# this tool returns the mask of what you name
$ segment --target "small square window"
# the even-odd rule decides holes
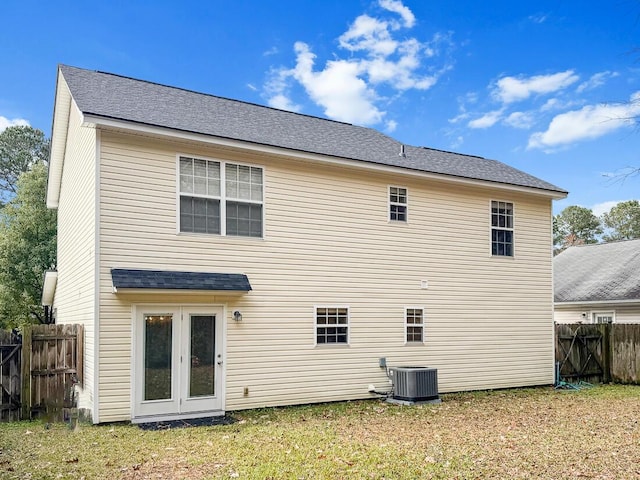
[[[349,315],[348,308],[344,307],[316,307],[316,344],[348,344],[348,319]]]

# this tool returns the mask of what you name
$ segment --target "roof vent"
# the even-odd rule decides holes
[[[405,145],[403,144],[401,144],[400,147],[400,151],[399,156],[402,157],[406,157],[405,149]]]

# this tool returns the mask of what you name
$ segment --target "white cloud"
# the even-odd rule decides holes
[[[529,129],[534,125],[535,121],[535,117],[533,112],[512,112],[504,121],[504,123],[514,128],[525,129]]]
[[[577,92],[581,93],[587,90],[591,90],[601,86],[605,84],[607,80],[618,76],[620,74],[618,72],[604,71],[605,72],[600,72],[593,75],[586,81],[580,84],[577,88]]]
[[[452,118],[448,119],[448,122],[454,124],[466,120],[471,116],[467,109],[467,104],[474,104],[478,102],[478,94],[475,92],[469,92],[463,95],[457,97],[458,109],[460,113],[456,116]]]
[[[556,98],[551,98],[546,101],[545,104],[540,107],[540,111],[548,111],[560,108],[561,101]]]
[[[253,91],[257,91],[258,90],[257,87],[256,87],[252,84],[250,83],[248,83],[246,84],[247,88],[248,88]]]
[[[315,56],[304,42],[297,42],[294,47],[297,54],[297,63],[291,75],[303,86],[313,101],[324,108],[327,116],[336,120],[367,125],[380,122],[385,112],[381,111],[375,106],[376,94],[359,75],[363,72],[360,63],[341,60],[328,61],[324,70],[314,71],[314,62]]]
[[[279,53],[279,49],[275,46],[274,46],[269,49],[263,52],[263,56],[271,56]]]
[[[28,126],[30,125],[28,121],[24,119],[19,118],[13,119],[9,119],[3,116],[0,116],[0,132],[4,131],[7,128],[13,126]]]
[[[284,110],[295,112],[300,112],[300,106],[292,102],[286,95],[282,94],[277,94],[269,99],[269,106],[279,109]]]
[[[533,22],[539,24],[541,24],[545,22],[548,18],[548,14],[538,13],[537,14],[529,16],[528,19]]]
[[[376,58],[369,61],[364,61],[360,62],[370,82],[376,84],[386,82],[396,89],[402,91],[410,89],[426,90],[432,87],[437,81],[439,74],[421,76],[417,76],[413,73],[420,67],[420,53],[421,45],[416,39],[410,39],[398,45],[398,50],[399,58],[396,60],[385,58]]]
[[[496,123],[502,118],[503,110],[501,109],[486,113],[481,117],[474,120],[468,122],[468,127],[476,129],[481,129],[488,128],[492,126]]]
[[[624,200],[619,201],[609,201],[596,204],[591,207],[592,212],[597,216],[601,216],[602,214],[607,213],[615,206]]]
[[[572,144],[579,141],[597,138],[621,128],[627,127],[634,124],[633,117],[640,115],[640,91],[633,93],[628,103],[620,104],[607,104],[589,105],[580,109],[560,114],[553,118],[546,131],[533,133],[529,140],[528,148],[538,148],[547,150]]]
[[[264,90],[268,96],[268,103],[270,107],[297,112],[300,111],[301,107],[293,102],[288,95],[288,77],[291,76],[291,72],[284,69],[272,69],[269,73],[269,77],[264,86]]]
[[[270,105],[289,106],[295,105],[290,97],[290,85],[295,82],[302,86],[312,101],[323,108],[326,115],[334,119],[358,124],[369,125],[382,122],[386,113],[380,105],[384,102],[388,103],[395,93],[401,93],[410,89],[427,90],[437,82],[440,75],[452,67],[446,65],[437,70],[427,70],[423,64],[425,59],[437,54],[440,46],[450,43],[450,34],[436,34],[430,42],[423,42],[404,34],[400,39],[398,30],[414,27],[416,20],[411,10],[398,0],[377,0],[384,11],[399,15],[401,22],[394,18],[375,18],[366,14],[359,15],[338,39],[339,46],[350,54],[345,60],[338,57],[316,66],[316,56],[309,45],[303,42],[295,42],[294,49],[296,54],[295,67],[275,69],[269,72],[264,91]],[[394,92],[385,92],[385,88]]]
[[[404,22],[404,26],[408,28],[412,28],[415,24],[416,19],[414,15],[410,9],[402,4],[402,2],[398,0],[379,0],[379,5],[383,8],[389,11],[397,13],[403,18]]]
[[[354,22],[349,29],[338,38],[341,47],[353,52],[364,51],[373,56],[381,55],[386,56],[393,54],[398,46],[398,42],[392,38],[388,22],[382,21],[371,17],[367,15],[360,15]]]
[[[561,100],[557,98],[551,98],[546,101],[539,109],[540,112],[547,112],[555,110],[560,110],[572,108],[578,106],[585,104],[583,101],[575,100]]]
[[[385,129],[387,133],[391,133],[395,131],[397,127],[398,123],[394,120],[388,120],[386,123],[386,127]]]
[[[464,137],[460,135],[459,134],[450,144],[450,148],[453,150],[455,150],[459,148],[464,142]]]
[[[543,94],[552,93],[561,90],[578,81],[579,77],[575,74],[573,70],[565,71],[547,75],[540,75],[528,77],[517,77],[509,76],[500,78],[495,84],[492,94],[494,98],[506,104],[524,100],[535,94]]]
[[[470,114],[466,112],[463,112],[452,118],[448,119],[448,122],[453,124],[458,123],[469,118]]]

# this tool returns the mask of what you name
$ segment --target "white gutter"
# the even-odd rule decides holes
[[[640,298],[636,299],[614,300],[616,299],[597,301],[583,301],[561,302],[554,302],[554,306],[562,308],[563,307],[579,306],[584,305],[604,305],[608,304],[612,305],[623,304],[640,304]]]

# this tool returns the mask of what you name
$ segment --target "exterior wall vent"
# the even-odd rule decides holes
[[[412,402],[423,401],[439,400],[438,391],[437,368],[421,367],[403,366],[405,367],[393,367],[389,369],[389,375],[393,384],[393,398],[399,400]]]

